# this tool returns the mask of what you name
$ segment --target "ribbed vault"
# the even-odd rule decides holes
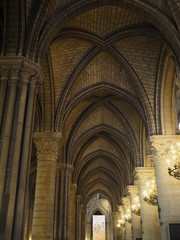
[[[145,152],[144,140],[150,134],[161,133],[161,128],[159,111],[155,110],[160,96],[159,88],[161,81],[160,71],[163,67],[162,60],[168,58],[168,52],[174,53],[170,49],[168,27],[174,23],[172,21],[151,5],[143,5],[139,2],[125,1],[120,2],[114,1],[106,1],[102,4],[98,1],[84,3],[80,1],[60,13],[56,10],[64,6],[61,0],[61,7],[57,2],[53,5],[50,4],[44,20],[44,25],[41,36],[37,43],[36,60],[41,54],[40,61],[44,77],[43,88],[38,97],[36,120],[37,127],[51,131],[61,131],[63,136],[64,156],[63,162],[73,166],[72,182],[78,186],[78,193],[82,198],[82,202],[87,203],[92,196],[101,192],[109,201],[113,210],[121,203],[121,197],[126,194],[126,186],[134,182],[134,167],[149,164],[144,158]],[[171,32],[171,42],[177,40],[172,37],[177,27],[172,27]],[[162,21],[164,17],[166,21],[166,31]],[[166,4],[164,6],[168,14],[170,14]]]
[[[166,1],[150,1],[146,4],[141,1],[129,1],[55,1],[39,3],[37,8],[31,9],[29,4],[28,14],[37,14],[38,17],[34,23],[30,19],[27,36],[30,36],[24,47],[24,54],[30,58],[40,63],[43,75],[44,82],[38,94],[35,122],[35,131],[61,131],[63,138],[63,145],[60,162],[73,166],[72,183],[77,185],[78,196],[80,195],[85,208],[88,202],[95,194],[100,193],[106,196],[114,212],[121,201],[121,197],[126,194],[126,186],[134,182],[134,169],[138,166],[147,166],[148,162],[145,158],[145,140],[149,135],[162,133],[161,116],[158,107],[161,96],[162,73],[166,59],[172,56],[178,61],[178,53],[175,49],[179,46],[177,28],[174,22],[174,14]],[[163,9],[164,13],[158,9]]]
[[[1,206],[3,215],[5,220],[3,234],[7,234],[10,228],[16,238],[20,239],[16,232],[26,224],[27,232],[31,229],[32,218],[39,224],[38,220],[41,204],[49,202],[49,218],[52,225],[50,230],[55,239],[66,239],[76,233],[75,239],[85,239],[84,231],[80,237],[88,202],[95,196],[102,195],[110,205],[112,219],[118,211],[118,206],[122,204],[122,197],[127,196],[127,186],[135,184],[135,167],[152,167],[152,162],[148,155],[150,140],[160,135],[179,135],[178,122],[180,118],[179,97],[178,91],[180,58],[180,5],[178,1],[172,0],[20,0],[0,0],[0,69],[0,99],[1,104],[0,109],[2,157],[2,164],[3,180],[0,197],[5,203],[5,209]],[[28,199],[35,216],[28,216],[28,220],[23,226],[25,215],[26,199]],[[26,195],[28,182],[30,199]],[[46,145],[46,151],[39,151]],[[31,148],[33,144],[32,154],[30,154]],[[35,184],[37,193],[35,198]]]

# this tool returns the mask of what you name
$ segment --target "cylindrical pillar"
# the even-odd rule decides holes
[[[81,197],[80,195],[76,195],[76,217],[75,232],[75,240],[81,239]]]
[[[7,84],[9,75],[9,68],[7,67],[0,66],[0,127],[1,125],[2,119],[4,107],[5,100],[7,88]]]
[[[132,212],[132,209],[131,211],[132,225],[132,239],[135,240],[137,239],[135,238],[142,238],[141,220],[141,216],[136,214]],[[133,185],[129,185],[128,188],[128,193],[130,200],[131,207],[133,205],[135,201],[134,199],[138,197],[139,199],[139,193],[138,186]]]
[[[123,197],[122,200],[123,205],[124,209],[125,223],[126,239],[127,240],[132,240],[132,231],[131,216],[131,212],[130,201],[128,197]],[[126,219],[126,215],[130,215],[128,217],[128,219]]]
[[[173,157],[172,155],[171,146],[179,153],[175,153],[175,155],[179,155],[180,147],[179,149],[180,139],[180,135],[174,135],[172,136],[152,136],[151,139],[152,145],[150,149],[150,154],[155,166],[156,181],[157,183],[158,200],[160,215],[161,236],[163,240],[168,240],[169,238],[168,228],[170,223],[180,223],[180,181],[176,179],[168,174],[168,165],[166,160]]]
[[[159,240],[161,239],[160,232],[160,228],[158,212],[158,208],[159,207],[150,205],[144,201],[144,197],[143,192],[148,189],[146,184],[148,180],[149,181],[153,179],[155,179],[154,172],[154,168],[152,167],[137,167],[136,170],[138,182],[139,192],[141,217],[142,223],[142,236],[143,240],[150,240],[154,239]]]
[[[75,205],[76,197],[75,199],[76,195],[77,185],[75,184],[71,184],[70,191],[70,202],[69,217],[69,239],[70,239],[74,240],[75,238]]]
[[[112,212],[113,226],[113,240],[117,240],[117,231],[118,217],[118,213],[116,212]]]
[[[13,232],[14,240],[19,239],[20,239],[23,233],[24,232],[20,233],[20,229],[24,229],[25,216],[26,206],[26,193],[28,190],[28,183],[31,155],[32,145],[33,123],[35,109],[36,95],[36,88],[37,78],[31,77],[30,73],[29,71],[23,72],[23,77],[26,81],[30,79],[29,87],[27,97],[26,111],[24,125],[24,130],[22,138],[23,138],[22,150],[20,159],[20,163],[19,174],[18,179],[19,183],[17,187],[17,195],[16,200],[18,204],[17,205],[15,209],[15,217],[14,221],[15,221],[13,228]],[[19,138],[19,128],[17,130],[17,134],[16,134]],[[22,197],[22,192],[23,194],[24,197]],[[22,128],[23,124],[21,127]]]
[[[0,127],[1,131],[0,146],[0,192],[0,237],[8,240],[12,239],[20,239],[23,237],[24,225],[24,217],[26,212],[25,203],[27,200],[26,194],[29,163],[31,148],[31,142],[34,112],[35,87],[31,85],[31,80],[37,73],[38,65],[23,58],[19,57],[15,58],[8,57],[4,59],[0,58],[4,65],[3,66],[3,75],[1,76],[0,97]],[[31,87],[31,97],[29,90]]]
[[[12,128],[13,118],[14,108],[16,96],[18,80],[19,80],[19,73],[20,69],[16,67],[12,67],[10,70],[8,84],[8,88],[7,90],[8,94],[4,108],[4,113],[3,120],[1,124],[1,143],[0,156],[1,160],[0,165],[0,183],[1,181],[0,188],[0,206],[3,205],[3,209],[5,205],[6,205],[9,198],[9,194],[5,189],[6,175],[8,175],[10,169],[7,169],[7,172],[6,170],[8,162],[8,156],[10,145],[11,132]],[[0,227],[1,229],[2,225],[2,223]]]
[[[121,232],[121,238],[119,239],[124,240],[126,240],[126,235],[125,224],[124,220],[125,222],[124,217],[124,209],[123,205],[120,205],[119,208],[119,219],[117,220],[123,220],[123,222],[118,222],[122,225],[120,226]]]
[[[57,232],[58,239],[62,239],[66,240],[69,239],[69,233],[70,235],[69,226],[70,222],[69,221],[69,217],[70,199],[70,195],[71,177],[73,169],[72,165],[59,162],[58,165],[58,174],[57,183],[58,189],[56,189],[58,197],[56,207],[56,211],[58,211],[58,214],[56,224],[58,226],[56,226],[58,233]]]
[[[55,182],[56,176],[57,162],[59,146],[61,135],[60,133],[49,133],[45,132],[43,133],[34,133],[34,141],[36,145],[37,149],[37,155],[38,159],[36,183],[35,199],[34,208],[33,218],[32,231],[32,240],[38,239],[36,240],[45,239],[53,240],[53,230],[54,214],[55,192]]]
[[[126,240],[126,233],[125,224],[123,225],[121,225],[121,238],[119,239],[123,240]]]

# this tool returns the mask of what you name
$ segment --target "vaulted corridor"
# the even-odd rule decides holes
[[[179,240],[180,230],[180,84],[180,2],[173,0],[77,0],[44,0],[40,1],[30,0],[0,0],[0,176],[0,240],[53,240]]]

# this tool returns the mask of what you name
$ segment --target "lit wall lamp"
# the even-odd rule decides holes
[[[140,216],[140,208],[139,197],[138,196],[134,198],[134,204],[131,205],[132,212],[138,216]]]
[[[170,176],[172,176],[178,180],[180,180],[180,144],[179,142],[170,147],[170,156],[167,160],[167,162],[169,167],[168,168],[168,172]]]
[[[121,215],[121,217],[118,221],[117,227],[119,228],[122,224],[123,227],[125,227],[125,216],[123,215]]]
[[[129,223],[133,222],[131,220],[131,210],[128,208],[125,215],[124,214],[125,221],[129,222]]]
[[[120,220],[118,220],[117,228],[120,228],[121,224],[120,225]]]
[[[154,180],[153,180],[149,182],[147,182],[147,190],[146,190],[143,192],[144,198],[143,198],[145,202],[149,204],[150,205],[152,205],[157,206],[158,204],[157,196],[157,192]]]

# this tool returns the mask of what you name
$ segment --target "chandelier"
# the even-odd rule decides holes
[[[149,181],[151,182],[147,182],[147,191],[146,189],[143,193],[144,197],[143,200],[150,205],[157,206],[158,204],[157,195],[157,191],[156,189],[154,180]]]
[[[167,159],[168,167],[169,165],[168,170],[169,176],[172,176],[178,180],[180,180],[180,144],[179,142],[175,144],[170,147],[170,157]]]
[[[125,215],[124,214],[125,221],[129,222],[129,223],[133,222],[131,220],[131,212],[129,208],[128,208]]]
[[[135,197],[134,199],[134,203],[135,204],[131,205],[132,212],[138,216],[140,216],[140,208],[139,197]]]
[[[120,228],[121,224],[124,228],[125,226],[125,218],[123,214],[121,217],[122,218],[118,220],[118,222],[117,227]]]
[[[120,220],[118,220],[117,228],[120,228],[121,224],[120,225]]]

